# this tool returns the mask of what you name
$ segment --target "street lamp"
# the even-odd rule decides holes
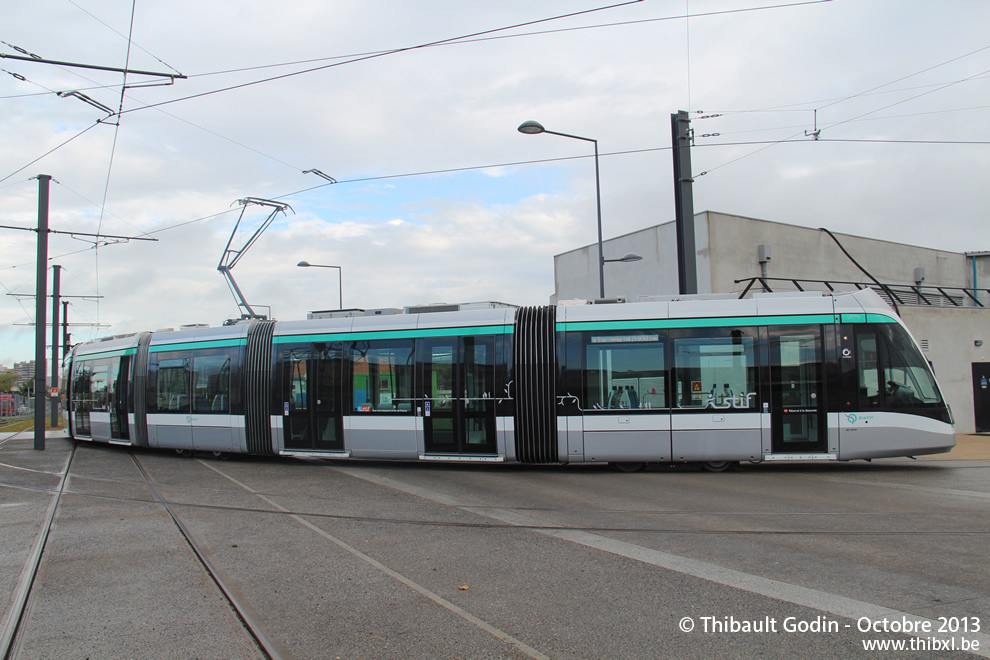
[[[338,269],[339,281],[339,305],[338,309],[343,310],[342,299],[342,268],[339,266],[330,265],[312,264],[307,261],[301,261],[296,265],[299,267],[311,267],[334,268]]]
[[[524,134],[535,134],[546,133],[590,142],[594,143],[596,186],[596,201],[597,209],[599,266],[600,298],[605,298],[604,271],[604,264],[601,213],[598,145],[597,140],[589,138],[568,134],[547,130],[537,121],[529,120],[521,124],[517,130]]]
[[[644,257],[635,253],[628,253],[617,259],[604,259],[603,261],[607,263],[610,262],[620,262],[624,263],[640,261]]]

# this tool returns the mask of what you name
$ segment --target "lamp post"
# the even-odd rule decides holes
[[[642,260],[644,258],[642,256],[636,253],[631,253],[626,253],[626,254],[619,258],[613,259],[602,259],[603,263],[617,262],[624,263],[634,262]]]
[[[334,268],[338,270],[339,282],[339,309],[343,310],[342,299],[342,268],[339,266],[330,265],[312,264],[306,261],[301,261],[296,265],[299,267],[311,267]]]
[[[643,257],[635,253],[628,253],[617,259],[603,259],[604,263],[615,262],[620,262],[624,263],[640,261]]]
[[[598,145],[597,140],[589,138],[568,134],[547,130],[538,122],[530,120],[523,123],[518,127],[518,131],[525,134],[535,134],[546,133],[590,142],[594,143],[596,186],[596,194],[598,237],[600,298],[605,298],[604,271],[604,264],[601,213]]]

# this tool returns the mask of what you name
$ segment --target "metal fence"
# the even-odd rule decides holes
[[[974,289],[953,287],[835,281],[758,277],[735,280],[735,284],[745,284],[738,298],[744,298],[754,292],[809,291],[821,291],[830,293],[868,289],[876,291],[880,297],[893,306],[918,306],[987,308],[990,303],[990,289]]]

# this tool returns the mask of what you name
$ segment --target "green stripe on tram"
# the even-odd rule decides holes
[[[423,328],[404,330],[390,330],[355,332],[342,332],[315,334],[285,335],[275,336],[274,344],[283,344],[305,342],[351,341],[402,339],[459,336],[467,336],[513,334],[514,326],[510,325],[491,325],[448,328]]]
[[[198,349],[206,349],[232,347],[246,345],[246,338],[236,338],[234,339],[212,340],[178,343],[151,345],[149,351],[153,353],[176,351]]]
[[[138,352],[136,348],[132,347],[132,348],[121,349],[105,351],[97,353],[89,353],[76,356],[75,359],[81,361],[118,357],[128,355],[134,355]]]
[[[724,317],[681,319],[670,319],[570,322],[556,323],[556,331],[621,330],[737,327],[748,327],[770,325],[794,325],[852,323],[898,323],[895,319],[887,315],[870,313],[844,314],[829,314],[751,317]]]
[[[886,323],[896,323],[896,320],[886,315],[869,313],[849,314],[842,313],[840,322],[848,324]]]
[[[634,320],[571,322],[557,323],[557,331],[614,330],[703,328],[737,327],[748,327],[770,325],[834,324],[837,320],[837,314],[818,314],[813,315],[729,317]]]

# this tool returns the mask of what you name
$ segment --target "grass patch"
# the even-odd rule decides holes
[[[20,419],[7,422],[0,424],[0,432],[19,432],[34,429],[34,418],[29,419]],[[50,425],[50,417],[46,416],[45,427],[47,431],[58,430],[62,428],[61,424],[54,426]]]

